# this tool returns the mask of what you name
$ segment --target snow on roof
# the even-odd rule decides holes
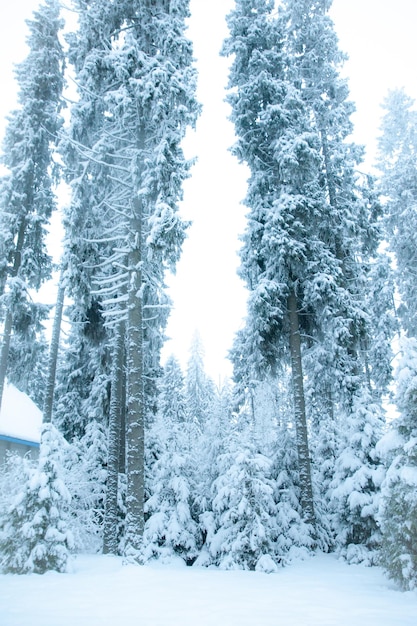
[[[2,404],[0,414],[0,434],[22,440],[34,442],[39,442],[42,422],[42,413],[39,409],[28,396],[9,383],[5,383]]]

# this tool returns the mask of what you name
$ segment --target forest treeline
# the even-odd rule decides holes
[[[379,563],[404,590],[417,586],[417,292],[416,283],[417,121],[415,103],[402,91],[390,91],[384,103],[376,176],[363,172],[364,149],[351,141],[353,105],[346,80],[340,76],[344,60],[329,12],[332,0],[235,0],[221,54],[231,58],[227,98],[237,138],[232,153],[248,167],[246,228],[242,237],[239,273],[248,290],[247,316],[230,349],[234,379],[217,388],[204,371],[203,347],[197,335],[190,347],[187,369],[183,372],[175,356],[160,364],[171,303],[165,289],[166,272],[174,272],[188,228],[178,211],[184,181],[193,171],[181,148],[187,129],[194,126],[199,115],[192,45],[186,34],[189,0],[72,0],[79,27],[69,34],[64,28],[59,0],[44,0],[29,23],[29,55],[16,71],[20,106],[9,115],[1,159],[5,170],[0,187],[0,298],[3,333],[0,356],[0,403],[6,379],[28,394],[43,411],[44,425],[37,462],[12,457],[3,469],[0,494],[0,562],[4,572],[65,571],[71,550],[123,554],[128,561],[181,558],[188,564],[272,571],[317,550],[336,551],[350,562]],[[61,182],[68,186],[71,198],[63,209],[64,242],[60,266],[55,267],[45,241]],[[48,346],[43,331],[50,310],[36,297],[41,286],[58,270],[60,277],[52,340]],[[64,90],[69,70],[78,93],[69,103]],[[65,310],[66,332],[60,332]]]

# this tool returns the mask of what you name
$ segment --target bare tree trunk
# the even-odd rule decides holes
[[[127,509],[126,522],[126,539],[125,556],[138,559],[144,527],[144,401],[143,378],[143,356],[142,281],[142,271],[141,230],[142,212],[141,199],[135,198],[132,209],[133,214],[130,223],[130,239],[131,243],[128,262],[130,275],[128,290],[127,362],[127,385],[126,452],[127,489],[126,505]]]
[[[108,441],[107,478],[107,484],[104,525],[103,548],[103,554],[118,554],[118,535],[117,531],[118,519],[118,507],[117,503],[120,447],[121,433],[121,416],[125,400],[123,395],[124,383],[123,385],[125,326],[125,322],[120,322],[116,330],[115,342],[113,356],[113,368],[112,375]]]
[[[48,423],[52,422],[53,403],[55,386],[60,334],[65,296],[65,288],[63,284],[62,274],[61,274],[58,291],[51,340],[48,366],[48,370],[43,407],[43,422]]]
[[[292,372],[294,412],[295,422],[297,446],[302,508],[305,521],[315,525],[315,517],[312,485],[306,414],[302,365],[301,350],[301,343],[297,299],[293,289],[288,298],[288,304],[290,327],[290,338],[289,338]]]

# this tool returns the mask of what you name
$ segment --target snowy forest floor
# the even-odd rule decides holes
[[[123,564],[122,558],[106,556],[81,556],[74,560],[71,574],[48,573],[44,575],[0,575],[0,622],[3,626],[230,626],[415,626],[417,622],[417,592],[401,592],[387,579],[379,568],[359,565],[348,565],[332,555],[318,555],[305,561],[296,563],[273,574],[239,571],[226,571],[155,564],[141,567]]]

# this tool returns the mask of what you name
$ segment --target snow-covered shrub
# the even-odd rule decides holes
[[[62,479],[61,458],[61,436],[55,428],[48,423],[42,433],[39,459],[35,469],[25,464],[21,488],[10,506],[6,517],[1,521],[0,534],[0,561],[2,571],[21,574],[32,572],[43,573],[49,570],[66,571],[69,557],[69,551],[72,547],[72,535],[67,526],[70,495]]]

